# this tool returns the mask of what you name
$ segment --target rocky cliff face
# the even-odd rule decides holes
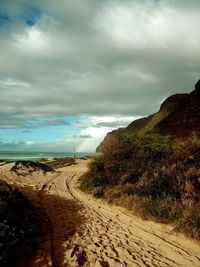
[[[169,97],[161,104],[159,111],[147,117],[142,118],[134,121],[125,128],[116,130],[108,134],[104,140],[97,149],[97,152],[100,152],[105,144],[111,140],[119,131],[123,132],[129,131],[140,134],[151,133],[156,133],[164,135],[173,135],[177,137],[183,137],[191,135],[193,131],[198,135],[200,135],[200,82],[199,80],[195,86],[195,90],[188,94],[176,94]]]

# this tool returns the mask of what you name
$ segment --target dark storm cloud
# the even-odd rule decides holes
[[[48,119],[42,122],[42,125],[49,126],[56,125],[60,126],[59,125],[69,126],[70,124],[70,123],[63,119],[55,118],[51,118],[53,119]]]
[[[73,135],[73,138],[78,139],[88,139],[93,137],[89,135],[88,135]]]
[[[18,149],[20,152],[20,149],[23,149],[27,147],[27,146],[26,142],[21,141],[17,142],[11,141],[13,142],[0,142],[0,150],[3,151],[10,150],[12,151]]]
[[[99,1],[87,0],[83,3],[79,0],[72,0],[59,2],[46,0],[38,1],[7,0],[1,3],[0,24],[0,90],[1,94],[0,101],[0,127],[24,127],[27,120],[36,120],[40,118],[56,117],[56,119],[46,119],[45,123],[38,123],[38,126],[68,124],[62,120],[62,116],[73,114],[103,115],[138,116],[146,115],[157,110],[161,101],[170,94],[190,91],[199,76],[200,66],[200,34],[199,30],[200,20],[200,1],[138,1]],[[103,122],[99,126],[106,126]]]
[[[25,123],[24,122],[23,128],[34,128],[32,129],[37,128],[53,126],[68,126],[71,124],[64,119],[56,118],[49,118],[47,119],[39,120],[35,120],[29,121]]]

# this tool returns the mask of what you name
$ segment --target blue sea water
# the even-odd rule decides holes
[[[61,158],[70,157],[74,157],[74,153],[70,153],[48,152],[8,152],[0,151],[0,160],[11,161],[25,160],[30,161],[37,161],[41,159],[54,158]],[[95,153],[76,153],[76,157],[92,156]]]

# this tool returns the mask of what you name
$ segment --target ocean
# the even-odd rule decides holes
[[[11,161],[25,160],[30,161],[37,161],[41,159],[54,158],[61,158],[70,157],[74,157],[74,153],[70,153],[66,152],[67,153],[51,152],[9,152],[4,152],[0,151],[0,160]],[[92,156],[95,153],[76,153],[76,157]]]

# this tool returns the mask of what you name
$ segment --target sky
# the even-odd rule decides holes
[[[78,152],[93,152],[108,132],[120,127],[124,127],[134,120],[157,111],[162,101],[171,94],[191,91],[199,78],[200,66],[200,0],[94,0],[64,0],[60,1],[48,0],[0,0],[0,151],[33,151],[70,152],[75,147]]]

